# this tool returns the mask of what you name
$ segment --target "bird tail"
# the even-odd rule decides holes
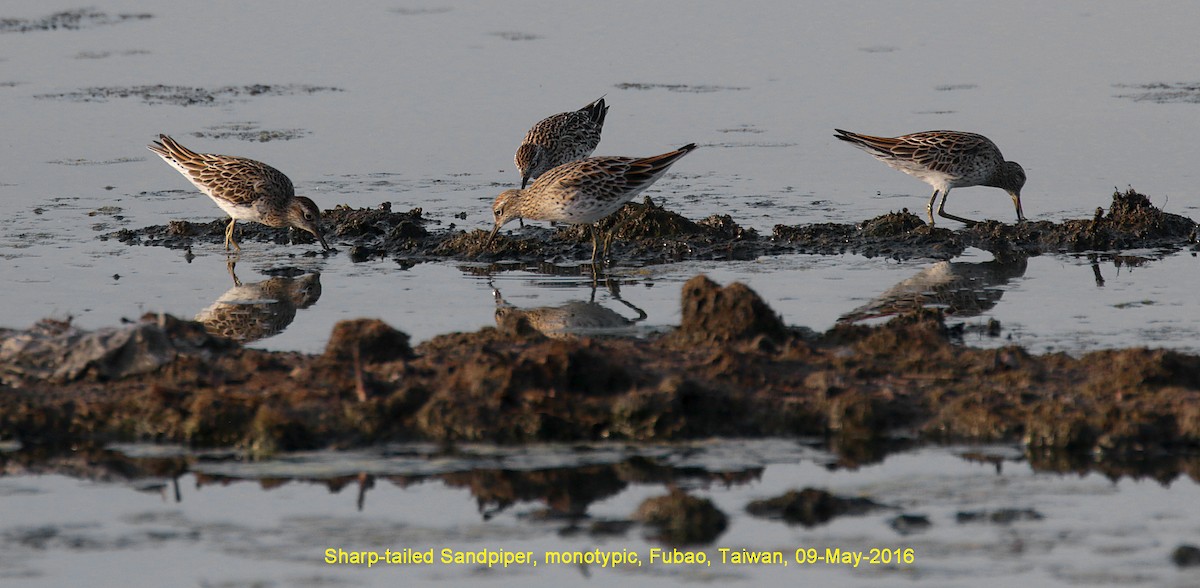
[[[159,134],[159,140],[148,146],[150,150],[163,157],[180,161],[189,161],[199,158],[199,154],[188,149],[177,142],[171,137],[164,134]]]
[[[673,164],[697,147],[695,143],[691,143],[673,151],[636,160],[630,164],[630,171],[625,175],[636,182],[642,182],[651,183],[666,172]]]
[[[588,116],[597,127],[602,127],[609,108],[606,104],[603,96],[579,110],[586,112]]]
[[[837,133],[836,138],[850,143],[855,146],[872,153],[888,154],[901,142],[895,138],[880,137],[856,133],[839,129],[834,129]]]

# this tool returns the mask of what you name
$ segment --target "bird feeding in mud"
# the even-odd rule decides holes
[[[225,232],[225,249],[229,250],[231,245],[240,253],[240,246],[234,237],[235,224],[239,220],[251,221],[274,227],[292,227],[311,233],[326,251],[330,249],[320,229],[321,211],[311,199],[295,195],[293,184],[285,174],[266,164],[242,157],[200,153],[189,150],[165,134],[147,147],[179,172],[231,217]]]
[[[932,186],[934,191],[927,205],[927,213],[930,227],[934,227],[933,207],[940,194],[941,198],[937,211],[940,216],[972,225],[978,222],[945,212],[944,208],[949,191],[956,187],[987,186],[1001,188],[1010,194],[1019,222],[1024,221],[1020,192],[1026,181],[1025,171],[1018,163],[1005,160],[997,146],[989,139],[979,134],[944,130],[915,133],[892,138],[864,135],[835,128],[837,139],[851,143],[891,167],[918,178]]]
[[[697,147],[694,143],[667,153],[644,158],[608,156],[588,158],[567,163],[554,168],[540,177],[528,189],[510,189],[499,194],[492,205],[495,225],[487,239],[486,248],[504,225],[518,218],[579,224],[590,224],[593,249],[591,263],[595,264],[599,249],[598,222],[614,213],[664,175],[673,164]],[[612,231],[604,241],[603,253],[606,257]]]

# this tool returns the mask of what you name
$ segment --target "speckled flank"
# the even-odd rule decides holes
[[[922,132],[891,138],[871,136],[835,129],[837,138],[860,148],[891,167],[921,179],[933,187],[934,192],[927,206],[930,227],[934,226],[933,205],[940,193],[942,197],[938,210],[938,215],[969,224],[977,222],[946,213],[944,207],[948,193],[954,187],[984,186],[997,187],[1010,193],[1019,221],[1025,221],[1020,199],[1020,191],[1026,180],[1023,168],[1015,162],[1006,161],[997,146],[990,139],[978,134],[946,130]]]
[[[529,188],[508,190],[498,196],[493,205],[495,225],[489,240],[507,223],[519,218],[580,224],[597,222],[613,213],[656,181],[678,160],[697,147],[694,143],[674,151],[645,158],[607,156],[582,159],[558,166],[541,176]],[[596,244],[593,231],[594,250]]]
[[[288,177],[273,167],[248,158],[193,152],[166,135],[160,135],[159,140],[147,146],[190,181],[232,218],[226,232],[226,250],[232,244],[235,249],[241,250],[232,234],[237,220],[255,221],[273,227],[294,227],[313,234],[325,249],[329,248],[319,228],[320,210],[312,200],[295,195],[293,185]]]

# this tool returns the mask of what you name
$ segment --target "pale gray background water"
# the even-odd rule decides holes
[[[1196,83],[1195,37],[1200,15],[1192,3],[1060,2],[479,2],[430,0],[425,2],[97,2],[104,14],[149,13],[152,18],[76,30],[0,33],[0,158],[0,327],[24,327],[45,316],[70,317],[84,327],[107,326],[151,310],[193,317],[230,287],[220,246],[200,246],[189,264],[181,252],[98,241],[101,233],[182,219],[206,221],[222,216],[215,206],[143,147],[162,131],[199,150],[253,157],[282,169],[321,205],[420,207],[445,226],[487,228],[491,198],[518,180],[511,154],[531,123],[605,95],[612,106],[598,154],[654,154],[691,141],[703,145],[649,193],[692,219],[722,212],[765,233],[776,223],[854,222],[902,208],[921,210],[929,188],[832,139],[834,126],[883,135],[942,128],[982,131],[1028,170],[1024,212],[1033,219],[1087,218],[1115,189],[1132,185],[1168,211],[1199,217],[1194,143],[1200,111],[1194,94],[1166,104],[1121,97],[1142,91],[1120,85]],[[1000,319],[1008,336],[1036,351],[1151,345],[1200,351],[1200,283],[1192,255],[1136,251],[1152,260],[1131,270],[1101,260],[1102,288],[1087,258],[1046,256],[1031,259],[1024,274],[1000,285],[1000,303],[969,323]],[[950,585],[1077,584],[1134,574],[1125,584],[1188,585],[1162,559],[1178,536],[1197,535],[1195,512],[1171,532],[1156,526],[1183,511],[1162,505],[1195,500],[1195,486],[1065,479],[1034,477],[1073,512],[1044,527],[1087,538],[1062,552],[1034,546],[1009,558],[949,556],[913,575],[875,577],[840,572],[829,579],[842,585],[891,585],[899,581]],[[352,265],[344,252],[324,261],[300,256],[307,248],[248,243],[238,267],[243,282],[258,281],[263,270],[288,264],[322,272],[323,296],[282,334],[255,344],[263,348],[319,351],[336,320],[377,316],[420,339],[492,324],[493,286],[519,307],[553,306],[590,297],[587,280],[511,272],[488,281],[450,264],[425,264],[404,270],[388,259]],[[844,256],[790,256],[745,262],[618,268],[624,299],[649,313],[640,330],[677,323],[679,284],[697,273],[749,283],[790,323],[825,330],[840,316],[933,264]],[[294,548],[316,540],[305,526],[260,538],[269,554],[225,546],[205,530],[199,543],[151,549],[166,562],[144,585],[221,583],[269,576],[282,585],[325,574]],[[49,478],[9,478],[0,508],[7,526],[55,517],[87,524],[159,507],[126,488]],[[266,84],[333,86],[344,91],[239,98],[210,107],[144,103],[135,97],[86,102],[38,96],[152,84],[215,87]],[[290,488],[270,494],[242,485],[189,496],[185,509],[213,495],[212,510],[185,513],[188,518],[224,520],[258,508],[268,529],[288,526],[278,520],[330,509],[323,490]],[[117,573],[152,554],[133,548],[6,561],[7,571],[35,568],[32,585],[113,584]],[[1012,220],[1010,200],[996,189],[957,189],[949,209],[966,217]],[[372,501],[424,505],[395,515],[404,521],[449,499],[434,489],[380,491]],[[797,536],[742,520],[721,542],[789,545]],[[236,124],[268,131],[298,131],[298,139],[264,143],[196,136]],[[0,9],[0,18],[37,18],[80,5],[61,1],[9,0]],[[920,455],[911,470],[881,469],[878,484],[894,487],[951,465]],[[509,521],[484,540],[547,543],[547,531]],[[881,530],[837,522],[817,538],[868,540]],[[429,524],[468,534],[483,524],[466,509]],[[396,578],[373,573],[334,577],[333,584],[393,584]],[[574,570],[539,573],[519,583],[583,582]],[[760,497],[791,484],[765,484],[740,491]],[[601,289],[596,301],[629,316],[628,310]],[[991,256],[972,250],[960,261],[983,263]],[[461,572],[443,579],[452,584],[478,577]],[[630,498],[613,511],[627,514],[636,501]],[[1129,518],[1097,523],[1097,513]],[[667,574],[664,584],[690,579]]]

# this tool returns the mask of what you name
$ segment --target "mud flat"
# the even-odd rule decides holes
[[[1155,208],[1147,197],[1131,189],[1113,194],[1108,211],[1098,208],[1093,218],[1058,222],[1042,221],[1008,224],[990,221],[953,231],[945,228],[931,228],[908,210],[891,213],[856,224],[777,225],[769,236],[739,225],[730,215],[714,215],[694,222],[649,200],[630,204],[604,222],[602,230],[616,230],[610,257],[618,262],[639,265],[695,260],[743,260],[788,253],[823,254],[855,253],[869,257],[953,259],[969,247],[984,249],[1005,260],[1049,253],[1141,248],[1179,249],[1197,244],[1197,225],[1191,219]],[[591,239],[583,226],[561,226],[557,228],[528,227],[518,232],[502,233],[487,245],[487,231],[435,227],[436,222],[425,218],[420,208],[397,213],[386,203],[372,209],[354,209],[342,205],[323,212],[328,240],[338,248],[347,249],[354,261],[391,257],[402,263],[454,260],[462,261],[543,263],[548,260],[575,261],[590,258]],[[131,244],[186,249],[197,243],[222,244],[227,219],[203,223],[181,220],[162,225],[116,231],[101,237]],[[241,240],[280,243],[312,243],[310,235],[243,222]],[[326,255],[312,249],[303,255]]]
[[[1061,354],[1034,356],[1017,347],[983,350],[957,345],[938,312],[918,311],[877,327],[840,326],[820,335],[784,324],[759,296],[740,283],[723,287],[699,275],[684,284],[680,328],[649,340],[548,338],[517,313],[479,332],[446,334],[410,349],[406,335],[376,320],[339,322],[323,355],[260,351],[208,334],[200,324],[152,314],[131,325],[85,333],[63,322],[44,321],[28,331],[0,331],[0,440],[17,440],[28,446],[121,441],[179,442],[198,447],[235,447],[253,454],[409,440],[497,442],[612,440],[653,441],[720,436],[823,436],[846,463],[869,462],[912,441],[1023,441],[1035,467],[1068,470],[1098,468],[1111,474],[1200,475],[1200,357],[1162,350],[1135,349],[1095,352],[1076,358]]]

